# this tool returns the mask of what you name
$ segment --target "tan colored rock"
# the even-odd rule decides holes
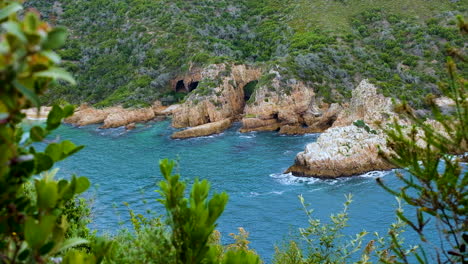
[[[38,112],[38,108],[34,108],[24,109],[20,111],[25,114],[27,119],[47,119],[48,115],[52,108],[52,107],[45,106],[41,106]]]
[[[315,95],[312,88],[308,87],[302,82],[292,79],[284,79],[279,72],[271,71],[268,73],[276,76],[270,81],[272,82],[256,88],[254,95],[255,100],[247,105],[244,110],[245,116],[242,121],[243,124],[241,132],[255,131],[276,130],[281,127],[288,126],[289,130],[293,127],[304,127],[304,115],[312,110],[315,104]],[[255,115],[255,119],[250,117]],[[300,131],[296,128],[296,132]]]
[[[146,122],[155,118],[153,107],[150,107],[138,109],[126,109],[120,106],[106,108],[102,109],[98,109],[85,105],[81,105],[75,112],[72,116],[64,120],[64,122],[72,124],[79,126],[83,126],[93,124],[103,124],[100,128],[111,128],[123,126],[133,123]]]
[[[153,110],[151,107],[138,109],[125,109],[121,107],[116,107],[113,111],[108,114],[104,121],[104,123],[100,128],[113,128],[117,127],[124,126],[131,123],[137,123],[146,122],[156,117]]]
[[[197,137],[204,136],[221,133],[222,132],[231,126],[231,122],[232,123],[230,119],[225,119],[218,121],[209,123],[194,127],[189,128],[182,131],[179,131],[172,134],[171,138],[176,139],[181,139]]]
[[[394,107],[391,99],[377,93],[377,88],[367,80],[363,80],[352,92],[352,97],[347,108],[341,111],[332,127],[347,126],[358,120],[363,120],[366,124],[371,125],[376,121],[383,122],[390,119],[396,114],[392,111]]]
[[[279,129],[280,128],[280,124],[279,124],[277,119],[270,119],[250,118],[243,118],[242,121],[242,127],[240,130],[242,133],[254,131],[275,131]]]
[[[320,133],[324,130],[317,127],[305,127],[301,125],[285,125],[280,127],[279,134],[292,135],[300,135],[312,133]]]
[[[378,156],[378,146],[381,146],[384,151],[388,151],[386,148],[386,140],[384,135],[379,130],[377,134],[368,133],[363,129],[352,125],[343,127],[330,128],[318,138],[316,142],[308,144],[303,152],[300,152],[296,157],[295,164],[288,169],[286,173],[290,172],[294,175],[299,176],[326,178],[333,178],[350,176],[376,170],[387,170],[395,167]]]
[[[317,109],[312,110],[312,109],[303,115],[304,122],[307,126],[305,131],[314,131],[306,133],[311,133],[322,132],[331,127],[334,123],[343,109],[343,107],[336,103],[330,105],[326,104],[322,104],[322,107]]]
[[[179,106],[177,110],[172,112],[173,116],[172,123],[173,127],[180,128],[197,126],[208,123],[215,122],[228,118],[233,118],[241,114],[245,105],[243,88],[246,84],[259,78],[261,74],[261,70],[243,65],[234,65],[218,64],[216,65],[211,65],[197,73],[196,79],[200,79],[197,89],[191,92],[185,102]]]
[[[79,126],[83,126],[92,124],[96,124],[103,123],[105,119],[106,119],[110,112],[117,110],[115,107],[103,109],[97,109],[84,104],[79,107],[72,116],[65,119],[63,122],[73,124]]]
[[[180,104],[174,104],[167,107],[166,107],[160,111],[156,111],[155,109],[155,114],[158,115],[162,115],[167,116],[172,115],[172,114],[180,109]],[[154,107],[153,108],[154,110]]]
[[[132,123],[128,124],[125,126],[126,130],[132,130],[136,128],[136,124],[135,123]]]

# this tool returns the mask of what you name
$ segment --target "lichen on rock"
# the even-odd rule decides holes
[[[294,175],[299,176],[326,178],[333,178],[350,176],[363,173],[374,170],[387,170],[395,167],[381,158],[378,154],[378,145],[386,152],[386,137],[379,132],[375,134],[367,132],[365,129],[352,125],[343,127],[330,128],[318,138],[316,142],[311,143],[306,146],[304,151],[297,154],[294,165],[289,168],[286,173],[290,172]]]

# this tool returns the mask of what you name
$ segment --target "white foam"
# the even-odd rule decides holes
[[[254,197],[268,195],[281,195],[285,192],[283,191],[272,191],[270,192],[262,193],[254,192],[250,192],[248,195],[248,197]]]
[[[290,173],[286,173],[288,174],[272,174],[269,176],[275,179],[275,180],[284,185],[293,185],[312,184],[321,181],[320,179],[314,178],[298,177],[294,176]]]
[[[367,178],[376,178],[383,177],[391,173],[393,170],[389,171],[371,171],[361,175],[356,176],[358,177]]]
[[[298,177],[294,176],[290,173],[284,174],[271,174],[270,177],[274,178],[278,182],[284,185],[309,185],[318,183],[323,184],[334,185],[338,183],[344,183],[356,177],[365,178],[370,178],[374,179],[376,178],[383,177],[391,173],[393,171],[372,171],[364,174],[350,177],[346,177],[335,179],[324,179],[309,177]]]

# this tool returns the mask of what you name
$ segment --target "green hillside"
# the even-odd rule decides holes
[[[467,13],[467,1],[433,0],[398,0],[394,1],[378,0],[238,0],[229,1],[221,0],[176,1],[162,0],[61,0],[54,2],[35,0],[27,2],[29,6],[39,9],[45,18],[54,24],[63,25],[70,29],[70,37],[66,48],[60,51],[66,67],[77,76],[78,86],[56,85],[44,100],[48,102],[64,100],[74,103],[88,102],[100,106],[119,104],[126,106],[144,106],[161,97],[175,96],[170,92],[169,81],[192,67],[224,62],[257,64],[265,68],[275,66],[286,76],[306,81],[322,96],[329,101],[340,101],[350,96],[351,89],[363,78],[370,78],[380,85],[384,94],[396,96],[410,101],[414,106],[423,107],[423,97],[428,93],[440,93],[435,84],[443,71],[444,55],[436,55],[451,45],[464,43],[455,26],[455,15]]]

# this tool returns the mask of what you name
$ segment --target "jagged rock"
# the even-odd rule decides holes
[[[304,120],[303,116],[315,106],[315,95],[312,88],[308,87],[302,82],[292,79],[284,79],[279,72],[274,71],[270,71],[269,75],[274,76],[270,82],[261,84],[256,89],[253,95],[255,100],[246,105],[244,112],[245,116],[242,121],[243,124],[241,132],[255,131],[276,130],[287,125],[289,128],[296,127],[304,127]]]
[[[289,168],[286,173],[290,172],[294,175],[299,176],[326,178],[333,178],[350,176],[376,170],[387,170],[395,167],[378,156],[378,146],[381,146],[384,151],[386,150],[386,138],[379,130],[377,134],[369,133],[364,129],[352,125],[350,126],[331,128],[324,133],[320,135],[316,142],[308,144],[303,152],[297,154],[294,165]]]
[[[362,120],[371,126],[375,121],[384,122],[394,116],[392,100],[377,93],[377,88],[367,80],[362,80],[360,84],[352,91],[352,97],[347,107],[339,113],[336,120],[333,124],[333,127],[346,126],[351,124],[357,120]]]
[[[184,103],[180,105],[177,111],[173,111],[173,116],[172,125],[177,128],[192,127],[212,122],[216,122],[228,118],[233,118],[241,114],[245,104],[243,87],[250,82],[256,80],[260,77],[261,73],[259,69],[249,67],[245,65],[234,65],[218,64],[212,65],[202,70],[196,78],[200,79],[197,88],[190,93]]]
[[[378,94],[376,87],[364,79],[353,92],[351,101],[341,109],[338,105],[331,105],[324,114],[317,116],[311,114],[305,116],[306,123],[320,127],[325,122],[328,126],[331,122],[333,126],[320,135],[316,142],[308,144],[303,152],[297,154],[294,165],[287,170],[297,176],[332,178],[356,175],[375,170],[386,170],[395,167],[378,156],[378,144],[386,152],[386,136],[372,124],[376,121],[385,122],[395,115],[391,99]],[[362,120],[374,129],[369,128],[369,132],[352,124],[357,120]]]
[[[343,109],[343,107],[336,103],[330,105],[322,104],[322,107],[318,109],[310,110],[303,116],[305,124],[307,125],[307,131],[314,131],[309,133],[322,132],[332,126]]]
[[[231,126],[231,120],[229,119],[223,119],[223,120],[215,122],[209,123],[194,127],[189,128],[182,131],[179,131],[172,134],[171,138],[176,139],[181,139],[197,137],[204,136],[221,133],[222,132]]]

